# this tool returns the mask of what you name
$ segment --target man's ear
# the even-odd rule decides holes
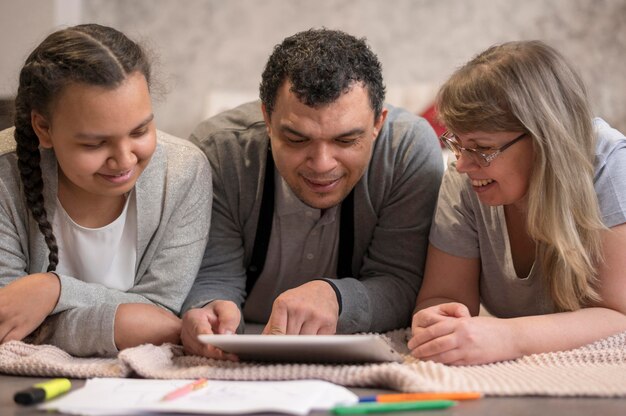
[[[50,129],[50,124],[46,118],[35,110],[31,111],[31,124],[35,133],[39,140],[40,146],[44,148],[52,148],[53,146],[51,138]]]
[[[266,128],[266,133],[267,131],[268,136],[271,136],[271,129],[270,116],[268,113],[264,104],[261,104],[261,108],[265,124]]]
[[[387,108],[383,108],[380,115],[379,116],[375,122],[374,127],[375,131],[375,135],[374,140],[378,137],[378,133],[379,134],[386,119],[388,112]]]

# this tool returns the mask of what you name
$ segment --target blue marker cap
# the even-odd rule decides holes
[[[375,396],[364,396],[359,398],[359,402],[363,403],[366,402],[376,402],[377,400],[377,396],[373,395]]]

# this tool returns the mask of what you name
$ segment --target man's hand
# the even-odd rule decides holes
[[[318,334],[335,334],[338,320],[339,306],[335,292],[328,282],[316,280],[284,292],[274,301],[271,314],[263,333],[272,335],[289,334],[313,335]]]
[[[20,278],[0,289],[0,344],[12,340],[21,340],[37,328],[54,309],[59,299],[61,287],[58,277],[52,273],[37,273]]]
[[[240,322],[241,318],[241,312],[235,303],[231,301],[215,300],[206,305],[202,308],[191,309],[184,314],[183,319],[181,335],[181,339],[186,353],[224,360],[238,361],[238,358],[233,354],[228,354],[217,348],[200,342],[197,337],[201,334],[231,334],[235,333]]]

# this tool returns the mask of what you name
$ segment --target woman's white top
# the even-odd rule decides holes
[[[54,234],[57,240],[59,251],[59,262],[56,269],[57,273],[74,277],[85,282],[97,283],[109,288],[125,291],[134,286],[137,246],[137,213],[135,192],[131,192],[127,197],[123,211],[114,221],[104,227],[96,228],[87,228],[79,225],[72,220],[58,200],[52,224]]]

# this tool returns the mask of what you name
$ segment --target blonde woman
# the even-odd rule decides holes
[[[571,349],[626,329],[626,137],[599,118],[592,119],[584,87],[576,73],[555,49],[539,41],[508,43],[490,48],[456,71],[438,93],[438,108],[441,119],[449,131],[440,138],[456,156],[445,175],[431,232],[424,282],[418,297],[409,344],[413,357],[454,365],[479,364],[511,359],[533,353]],[[493,317],[477,316],[481,301]]]

